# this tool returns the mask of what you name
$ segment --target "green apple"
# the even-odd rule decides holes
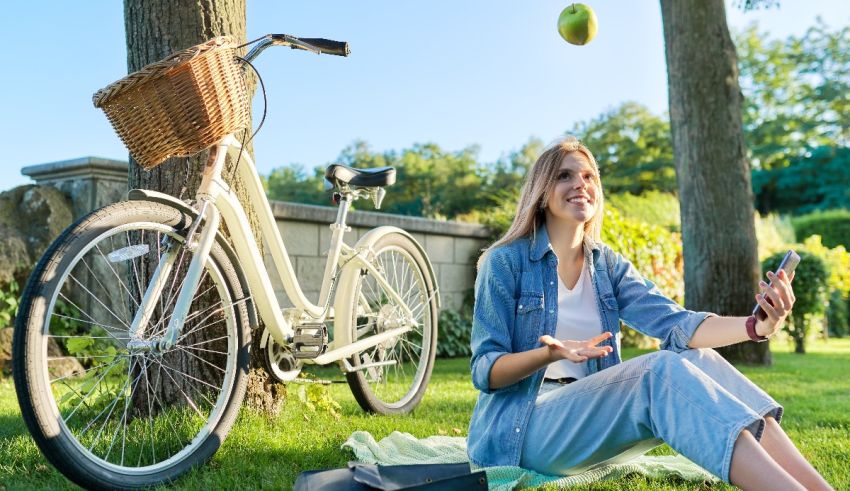
[[[595,14],[591,8],[586,5],[579,3],[575,3],[565,8],[561,13],[558,20],[558,30],[561,37],[569,43],[575,45],[584,45],[590,42],[595,36],[597,32],[597,19]]]

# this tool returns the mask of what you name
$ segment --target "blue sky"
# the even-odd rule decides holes
[[[663,39],[659,2],[652,0],[587,1],[599,18],[598,38],[582,48],[562,42],[555,27],[559,12],[570,2],[545,0],[523,2],[500,0],[359,1],[355,2],[312,0],[308,2],[248,0],[247,19],[249,39],[270,32],[345,40],[351,44],[351,57],[318,56],[286,49],[269,50],[255,63],[264,78],[269,98],[269,116],[255,144],[259,172],[267,174],[272,168],[297,162],[309,168],[331,162],[345,146],[361,138],[378,151],[407,148],[414,143],[430,141],[452,151],[478,144],[480,160],[491,162],[522,146],[532,135],[550,141],[580,121],[596,116],[626,100],[639,101],[658,114],[666,111],[667,97]],[[91,155],[124,160],[128,154],[101,112],[90,104],[93,92],[127,74],[122,2],[100,0],[80,2],[15,2],[5,6],[0,39],[6,48],[0,94],[0,129],[6,140],[0,191],[30,181],[19,173],[24,166]],[[842,0],[782,0],[781,7],[744,13],[726,2],[730,27],[740,30],[753,21],[778,38],[802,34],[820,14],[832,28],[850,22],[850,2]],[[262,109],[255,99],[255,116]]]

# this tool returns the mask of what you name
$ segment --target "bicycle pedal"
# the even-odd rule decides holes
[[[328,343],[328,332],[327,327],[323,324],[310,324],[296,327],[292,342],[293,356],[297,359],[312,359],[318,357],[326,351]]]

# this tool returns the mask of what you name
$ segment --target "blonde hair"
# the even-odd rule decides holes
[[[515,217],[505,234],[484,251],[478,262],[479,269],[489,251],[526,236],[534,238],[537,228],[545,222],[544,208],[551,193],[562,162],[567,155],[574,152],[580,153],[587,159],[594,171],[594,182],[598,189],[595,215],[584,226],[584,242],[601,242],[601,230],[604,211],[602,189],[597,162],[591,151],[573,136],[567,136],[550,144],[542,153],[528,172],[522,187]]]

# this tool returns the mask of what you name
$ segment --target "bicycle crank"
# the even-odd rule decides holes
[[[295,380],[299,376],[303,364],[300,360],[296,360],[294,356],[290,345],[280,345],[272,338],[268,330],[264,329],[260,344],[263,364],[268,374],[278,382],[285,383]]]

